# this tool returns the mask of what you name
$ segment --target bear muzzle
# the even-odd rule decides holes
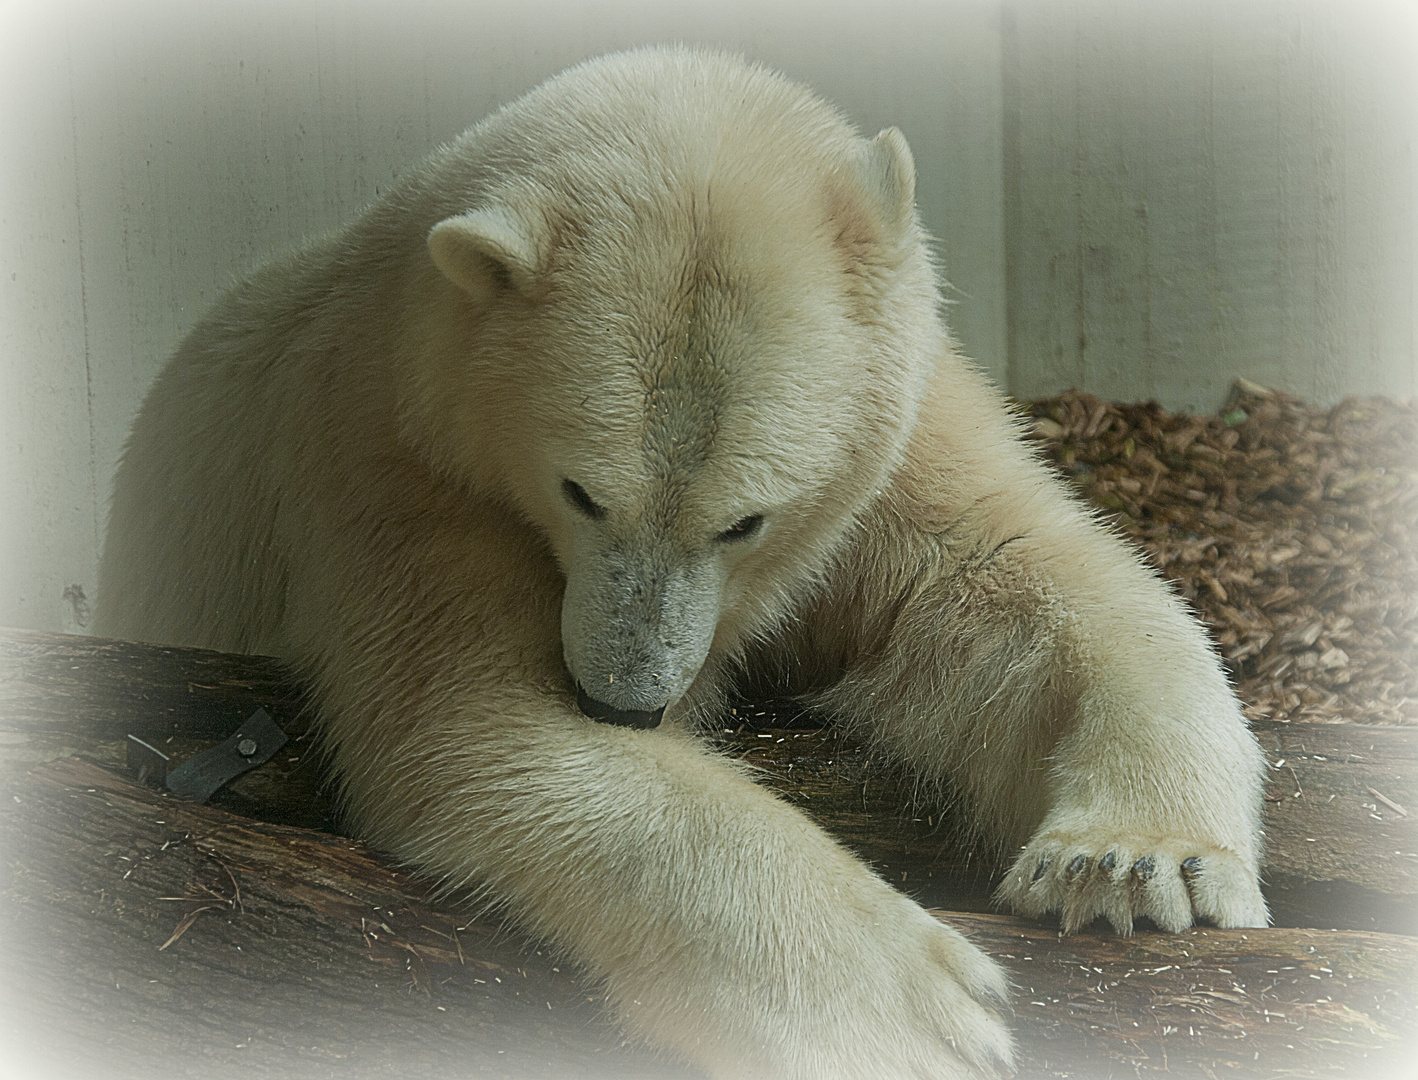
[[[665,709],[664,704],[653,710],[624,710],[592,698],[578,682],[577,687],[577,704],[582,713],[590,719],[613,725],[645,730],[657,727],[661,722]]]

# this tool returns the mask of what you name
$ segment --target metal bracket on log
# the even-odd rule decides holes
[[[219,744],[193,756],[167,775],[166,784],[169,790],[188,797],[198,804],[206,803],[216,791],[235,778],[265,763],[287,743],[288,737],[275,723],[265,708],[257,708],[235,733]]]

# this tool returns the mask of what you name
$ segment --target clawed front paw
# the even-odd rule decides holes
[[[656,1043],[677,1049],[716,1080],[982,1080],[1011,1073],[1012,1043],[1004,1018],[1009,1014],[1008,987],[1003,969],[959,933],[871,876],[855,873],[818,897],[832,900],[812,922],[811,950],[753,951],[737,957],[721,955],[754,936],[748,931],[733,935],[690,976],[688,966],[632,974],[637,994],[620,1008],[623,1020]],[[681,1006],[662,1010],[663,1002],[693,1002],[692,1012]],[[791,911],[815,906],[810,892]],[[714,966],[729,958],[728,969]]]
[[[955,930],[940,923],[902,896],[882,896],[855,907],[854,924],[843,954],[826,943],[811,963],[793,966],[789,1007],[772,992],[739,1015],[701,1018],[696,1030],[703,1042],[716,1044],[712,1058],[703,1062],[715,1080],[923,1080],[984,1080],[1012,1073],[1012,1042],[1003,1017],[1009,1014],[1008,989],[1003,970]]]
[[[1065,933],[1072,933],[1100,916],[1107,918],[1120,935],[1131,934],[1135,917],[1146,916],[1165,931],[1177,932],[1202,919],[1221,927],[1266,926],[1269,920],[1255,872],[1235,852],[1216,846],[1171,838],[1159,841],[1136,837],[1077,836],[1050,830],[1035,837],[1018,858],[998,890],[998,897],[1019,913],[1032,918],[1057,911]]]

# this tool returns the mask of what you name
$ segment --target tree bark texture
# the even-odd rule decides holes
[[[23,1060],[35,1077],[168,1075],[214,1077],[691,1076],[626,1044],[600,1011],[598,991],[545,948],[387,864],[337,831],[338,817],[323,790],[309,711],[282,668],[273,660],[51,635],[7,633],[0,641],[0,951],[5,969],[0,1065]],[[743,707],[719,736],[726,748],[763,769],[763,779],[874,863],[887,879],[932,905],[960,900],[976,910],[941,913],[1010,969],[1022,1077],[1405,1077],[1418,1020],[1418,942],[1397,934],[1328,927],[1412,919],[1412,824],[1394,806],[1413,812],[1412,741],[1407,730],[1292,724],[1259,731],[1272,757],[1268,892],[1277,910],[1311,927],[1137,935],[1123,940],[1100,928],[1062,939],[1050,926],[985,913],[995,862],[970,853],[925,804],[912,810],[909,784],[833,733],[799,726],[756,730],[787,715]],[[259,703],[293,736],[286,750],[206,808],[140,785],[119,770],[127,733],[162,742],[176,758],[223,738]],[[1356,895],[1371,905],[1347,921],[1330,917]]]

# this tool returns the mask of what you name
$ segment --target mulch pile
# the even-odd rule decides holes
[[[1138,542],[1211,630],[1251,718],[1418,725],[1418,402],[1356,397],[1324,410],[1281,392],[1240,381],[1219,418],[1170,413],[1155,404],[1115,405],[1078,391],[1025,404],[1043,451],[1120,529]]]

